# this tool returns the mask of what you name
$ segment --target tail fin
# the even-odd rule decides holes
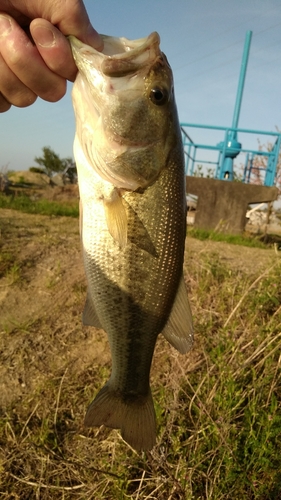
[[[90,427],[104,425],[108,427],[121,429],[122,438],[132,447],[138,451],[151,449],[155,445],[156,439],[156,420],[152,396],[150,390],[147,397],[142,396],[132,402],[127,402],[123,401],[119,393],[110,389],[110,387],[107,383],[101,390],[88,408],[85,419],[85,426]]]

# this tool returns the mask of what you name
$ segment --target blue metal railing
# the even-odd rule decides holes
[[[281,143],[281,133],[277,132],[269,132],[257,130],[251,130],[233,127],[227,127],[186,123],[181,123],[182,137],[185,155],[185,167],[186,175],[194,175],[195,164],[210,164],[215,166],[214,178],[228,180],[232,180],[232,175],[228,176],[228,172],[225,169],[225,159],[230,158],[234,159],[239,153],[246,153],[242,182],[251,183],[251,177],[254,171],[259,170],[263,172],[262,177],[264,186],[273,186],[276,182],[276,174]],[[237,137],[238,132],[247,134],[264,135],[275,138],[275,142],[271,151],[264,151],[246,148],[243,148],[241,144],[232,140],[233,137]],[[220,142],[215,146],[194,142],[191,138],[190,134],[186,129],[192,128],[224,131],[224,140]],[[216,161],[212,161],[199,158],[197,154],[199,150],[204,150],[217,151],[218,155]],[[263,156],[266,160],[266,167],[258,167],[255,163],[255,158]]]

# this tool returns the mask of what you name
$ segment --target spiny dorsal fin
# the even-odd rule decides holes
[[[188,299],[185,282],[183,276],[182,276],[176,297],[168,320],[162,333],[166,339],[170,342],[172,346],[176,348],[179,352],[183,354],[187,352],[191,349],[193,342],[193,330],[192,315]]]
[[[121,248],[125,247],[127,243],[127,239],[128,225],[127,216],[125,208],[123,204],[122,198],[118,190],[114,189],[111,193],[111,197],[104,197],[104,206],[106,218],[107,225],[109,232],[115,241],[119,244]]]

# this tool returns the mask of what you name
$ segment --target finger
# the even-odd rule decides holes
[[[34,103],[37,97],[34,93],[23,84],[10,69],[0,55],[0,73],[1,77],[0,82],[0,90],[2,99],[0,101],[0,106],[4,111],[8,110],[11,105],[12,104],[19,107],[25,107],[30,105]]]
[[[80,39],[83,42],[98,50],[103,50],[103,41],[101,37],[93,27],[88,16],[86,9],[83,2],[77,0],[72,2],[68,9],[66,9],[66,3],[61,2],[57,9],[52,9],[50,13],[50,17],[45,17],[50,20],[52,24],[57,26],[62,33],[66,36],[73,35]],[[46,8],[49,9],[48,5],[45,1]]]
[[[30,25],[30,32],[40,54],[45,63],[50,70],[64,78],[73,81],[77,72],[77,68],[74,62],[70,46],[68,41],[62,33],[49,22],[43,19],[34,19]]]
[[[81,0],[55,1],[38,0],[34,1],[22,0],[13,0],[13,2],[7,2],[8,6],[8,11],[15,20],[21,25],[27,20],[31,20],[37,18],[43,18],[49,21],[61,31],[65,36],[74,35],[83,42],[90,45],[98,50],[102,50],[103,46],[103,41],[101,37],[93,27],[89,19],[85,6]],[[1,8],[5,11],[5,2],[1,1]]]
[[[0,92],[0,113],[2,113],[8,111],[10,109],[11,105]]]
[[[39,53],[36,46],[32,44],[28,37],[24,32],[10,16],[0,14],[0,52],[7,66],[25,86],[37,95],[46,100],[52,102],[59,100],[65,94],[66,86],[65,79],[51,71],[46,65]],[[1,27],[1,20],[9,23],[11,28],[3,30]]]

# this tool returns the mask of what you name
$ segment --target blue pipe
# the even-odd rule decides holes
[[[233,161],[240,152],[241,150],[242,144],[237,141],[237,130],[230,130],[225,139],[225,141],[219,144],[222,149],[222,167],[220,173],[220,179],[231,180],[234,178],[233,171]],[[232,129],[237,129],[241,106],[246,74],[248,60],[252,34],[252,31],[247,31],[245,41],[240,72],[233,118],[232,125]]]
[[[241,107],[242,100],[245,81],[248,61],[251,42],[252,35],[252,31],[247,31],[245,41],[243,54],[238,85],[237,93],[232,124],[232,128],[237,128],[238,124]]]

